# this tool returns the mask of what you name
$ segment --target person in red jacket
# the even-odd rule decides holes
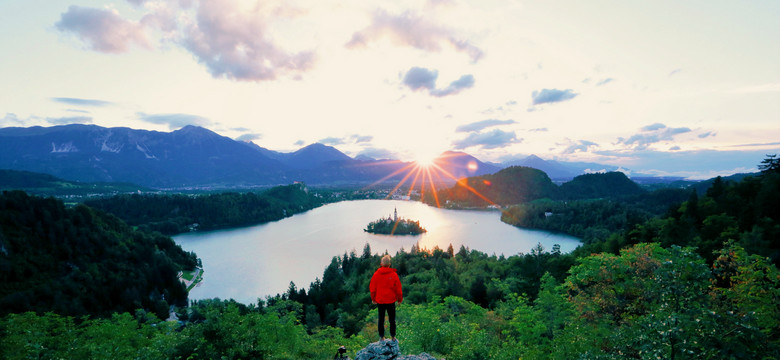
[[[396,337],[395,306],[396,301],[400,304],[403,300],[402,287],[396,269],[390,268],[391,263],[391,259],[390,255],[384,255],[381,260],[379,269],[376,270],[371,279],[369,287],[371,298],[373,303],[378,305],[378,330],[381,341],[385,340],[384,333],[385,311],[389,319],[390,334],[393,341],[397,341]]]

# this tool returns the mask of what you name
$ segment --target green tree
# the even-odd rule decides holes
[[[763,256],[751,255],[731,240],[720,252],[713,266],[715,285],[712,292],[715,299],[714,309],[719,315],[719,325],[722,332],[728,335],[721,338],[714,345],[722,349],[722,356],[727,357],[772,358],[780,358],[780,271]]]
[[[762,161],[760,165],[758,165],[758,169],[763,173],[780,173],[780,159],[778,159],[776,153],[771,155],[766,155],[766,158]]]

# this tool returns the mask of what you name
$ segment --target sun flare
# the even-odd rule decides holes
[[[413,160],[416,165],[420,167],[427,168],[433,166],[435,161],[439,156],[440,154],[430,151],[428,152],[420,152],[415,155]]]

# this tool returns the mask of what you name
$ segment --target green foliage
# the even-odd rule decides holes
[[[71,317],[66,317],[52,313],[39,315],[30,312],[22,314],[10,314],[0,320],[0,330],[4,335],[0,340],[0,357],[7,360],[36,358],[45,359],[153,359],[172,358],[176,344],[184,340],[183,336],[177,332],[175,323],[159,322],[154,317],[150,318],[151,322],[142,324],[127,313],[115,314],[110,318],[79,321]]]
[[[0,287],[0,315],[15,312],[36,311],[40,313],[51,311],[67,315],[88,315],[109,316],[116,311],[133,311],[138,308],[149,309],[161,317],[167,317],[169,305],[186,305],[187,295],[184,286],[177,278],[177,271],[184,269],[192,269],[198,264],[194,254],[185,252],[168,237],[136,231],[114,216],[98,212],[84,205],[66,208],[61,201],[51,198],[32,197],[23,192],[13,191],[0,194]]]
[[[623,172],[609,172],[605,173],[597,173],[580,175],[560,186],[558,193],[559,198],[568,200],[581,199],[612,198],[629,195],[634,195],[641,194],[645,192],[639,185],[632,181]]]
[[[722,248],[728,240],[735,240],[750,253],[768,257],[776,265],[780,264],[780,209],[777,205],[780,201],[780,175],[775,173],[765,173],[760,176],[748,177],[737,183],[725,182],[716,178],[711,188],[706,191],[706,195],[689,199],[661,220],[654,223],[654,235],[641,241],[658,241],[665,245],[696,246],[700,255],[710,263],[715,259],[717,250]]]
[[[436,248],[429,251],[420,250],[415,246],[408,252],[402,250],[395,254],[392,261],[402,281],[404,292],[404,304],[424,304],[436,298],[460,297],[486,308],[495,308],[508,296],[515,293],[525,293],[532,299],[536,297],[542,277],[548,271],[553,279],[563,279],[567,270],[574,262],[574,257],[556,250],[549,252],[539,245],[529,253],[505,257],[489,256],[483,253],[462,247],[456,254]],[[289,300],[301,302],[303,311],[301,320],[311,332],[321,325],[341,327],[347,335],[361,333],[366,318],[375,308],[371,303],[368,286],[372,274],[379,266],[380,256],[371,254],[370,246],[366,245],[361,258],[354,252],[333,259],[330,265],[325,269],[322,280],[318,279],[309,286],[308,291],[298,290],[293,283],[286,293],[269,299],[269,304]]]
[[[611,234],[629,229],[636,224],[643,222],[651,217],[648,213],[615,201],[605,200],[584,200],[563,202],[546,200],[512,206],[504,211],[501,218],[503,222],[520,227],[542,229],[550,231],[566,233],[581,238],[585,244],[605,241]]]
[[[209,230],[252,225],[277,220],[321,206],[324,202],[309,192],[303,183],[272,188],[262,193],[225,193],[193,196],[180,194],[174,195],[118,195],[113,197],[91,200],[84,203],[90,206],[114,214],[126,222],[143,230],[156,231],[170,235],[195,230]]]
[[[600,254],[581,259],[579,264],[571,269],[571,274],[566,283],[572,303],[580,316],[565,331],[564,338],[575,338],[580,347],[576,352],[586,351],[595,356],[648,358],[686,358],[697,356],[708,358],[776,358],[778,354],[777,323],[777,268],[757,258],[743,259],[744,250],[735,245],[723,250],[719,266],[712,270],[693,249],[676,247],[665,249],[656,244],[640,244],[622,251],[620,255]],[[720,283],[734,284],[747,277],[756,276],[755,268],[759,268],[769,276],[758,275],[757,282],[776,282],[759,284],[763,291],[770,290],[762,296],[738,291],[713,281],[722,276]],[[768,316],[768,320],[757,320],[758,315]]]
[[[0,358],[12,360],[34,358],[49,359],[323,359],[332,357],[339,345],[346,345],[351,356],[366,342],[361,336],[345,338],[340,330],[333,328],[322,328],[308,335],[293,313],[280,314],[272,309],[242,308],[233,303],[214,301],[195,306],[204,318],[183,326],[175,322],[161,322],[152,316],[134,317],[126,313],[116,314],[110,318],[80,321],[52,313],[37,315],[33,313],[11,314],[0,319]]]

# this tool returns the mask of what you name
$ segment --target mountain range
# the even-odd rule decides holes
[[[396,183],[415,170],[415,163],[395,160],[378,160],[362,156],[353,158],[331,146],[315,143],[289,153],[270,150],[254,143],[230,139],[205,128],[191,125],[172,132],[140,130],[123,127],[107,128],[94,125],[74,124],[48,127],[16,127],[0,128],[0,169],[27,171],[53,175],[66,180],[85,182],[120,182],[155,188],[211,187],[224,188],[280,185],[298,181],[314,185],[371,184],[379,181]],[[542,159],[535,155],[513,159],[500,163],[484,162],[466,153],[447,151],[434,161],[443,176],[432,179],[437,182],[452,183],[459,178],[492,174],[510,166],[522,166],[541,170],[558,184],[585,173],[619,171],[618,167],[595,163],[569,162]],[[632,179],[643,182],[635,173]],[[661,179],[666,182],[680,179]],[[658,181],[656,177],[644,181]]]
[[[157,188],[212,187],[246,187],[284,184],[300,181],[315,185],[368,184],[380,181],[398,182],[415,169],[413,163],[392,160],[354,159],[330,146],[315,143],[288,154],[267,149],[253,143],[234,140],[198,126],[186,126],[173,132],[164,132],[74,124],[50,127],[0,128],[0,168],[50,174],[66,180],[88,182],[122,182]],[[483,162],[466,153],[446,152],[435,163],[455,178],[483,175],[495,172],[501,168]],[[445,182],[456,179],[439,179]]]

